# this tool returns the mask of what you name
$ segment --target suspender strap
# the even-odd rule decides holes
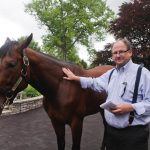
[[[108,81],[108,85],[109,84],[111,77],[115,69],[113,69],[110,73]]]
[[[141,73],[143,65],[140,65],[137,71],[136,79],[135,84],[134,90],[132,103],[136,103],[138,94],[138,89],[141,75]],[[130,111],[129,118],[129,125],[131,125],[134,119],[134,111],[132,111],[131,113]]]

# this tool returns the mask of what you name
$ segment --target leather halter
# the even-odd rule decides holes
[[[27,69],[29,65],[29,60],[25,52],[25,50],[23,50],[23,64],[21,72],[21,75],[12,87],[6,94],[6,101],[2,104],[4,105],[0,106],[2,110],[7,104],[8,106],[11,102],[11,99],[14,97],[16,89],[17,89],[20,84],[23,80],[23,78],[26,82],[27,80]]]

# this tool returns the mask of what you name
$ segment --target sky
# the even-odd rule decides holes
[[[30,0],[0,0],[0,46],[3,45],[7,37],[8,37],[13,40],[16,40],[22,36],[27,36],[33,33],[33,37],[36,42],[39,42],[39,44],[43,44],[41,42],[41,37],[44,33],[45,32],[34,18],[35,17],[30,15],[24,11],[25,9],[24,5],[32,1]],[[111,9],[117,13],[118,11],[119,6],[124,2],[128,2],[131,0],[107,0],[107,4]],[[94,45],[97,50],[100,49],[102,49],[105,44],[109,42],[113,42],[114,40],[113,36],[107,35],[105,41],[99,43],[95,43]],[[88,54],[85,49],[84,47],[81,52],[80,50],[79,53],[80,58],[85,60],[86,62],[88,59]]]

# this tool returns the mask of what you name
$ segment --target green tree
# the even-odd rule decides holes
[[[30,85],[28,85],[28,86],[24,91],[24,92],[27,98],[28,97],[35,97],[41,95],[39,92]]]
[[[112,34],[114,34],[115,38],[122,38],[126,37],[131,43],[133,47],[133,61],[137,63],[144,63],[144,66],[150,69],[150,16],[150,1],[148,0],[131,0],[131,2],[126,2],[122,4],[119,10],[118,17],[113,21],[111,23],[109,31]],[[110,46],[106,46],[105,49],[107,51],[102,51],[97,53],[97,57],[93,63],[98,64],[106,63],[109,64],[113,62],[109,61],[110,59],[111,61],[111,55]],[[101,61],[103,56],[105,57],[103,60],[103,62]],[[109,55],[106,55],[106,53],[109,53]]]
[[[95,58],[92,62],[91,66],[94,67],[100,65],[114,65],[114,63],[111,57],[111,43],[107,43],[109,44],[105,45],[104,50],[99,51],[94,53],[95,57]]]
[[[137,63],[144,63],[145,67],[148,67],[146,68],[150,69],[150,1],[148,0],[130,0],[132,1],[128,3],[124,3],[120,8],[119,13],[118,12],[119,17],[114,20],[111,24],[110,32],[114,34],[116,38],[122,38],[126,37],[132,43],[134,55],[133,56],[133,61]]]
[[[54,53],[60,55],[61,54],[64,60],[65,58],[65,61],[71,51],[75,49],[75,45],[78,44],[84,45],[88,47],[92,46],[91,37],[93,37],[97,40],[101,40],[104,36],[104,34],[106,30],[109,26],[109,22],[112,20],[113,16],[113,12],[106,6],[106,2],[103,0],[32,0],[32,2],[26,5],[26,10],[29,14],[34,15],[36,19],[40,22],[40,24],[45,26],[47,30],[47,35],[43,36],[43,40],[44,50],[48,51],[51,50],[50,53]]]

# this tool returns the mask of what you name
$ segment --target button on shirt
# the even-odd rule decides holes
[[[80,81],[82,88],[90,88],[98,92],[105,91],[107,92],[108,96],[106,101],[111,101],[116,104],[131,103],[135,111],[135,117],[133,122],[132,125],[144,125],[150,122],[150,73],[147,69],[143,67],[140,80],[138,91],[137,102],[134,104],[132,104],[132,101],[134,90],[135,81],[137,72],[139,65],[135,64],[134,64],[131,59],[127,64],[119,69],[115,68],[115,69],[112,75],[109,84],[108,81],[109,77],[112,70],[107,71],[106,73],[101,76],[96,78],[84,77],[80,77]],[[112,113],[108,110],[105,110],[105,117],[108,124],[114,127],[119,128],[123,128],[128,126],[129,124],[128,120],[129,118],[129,113],[128,113],[121,115],[116,115]]]

